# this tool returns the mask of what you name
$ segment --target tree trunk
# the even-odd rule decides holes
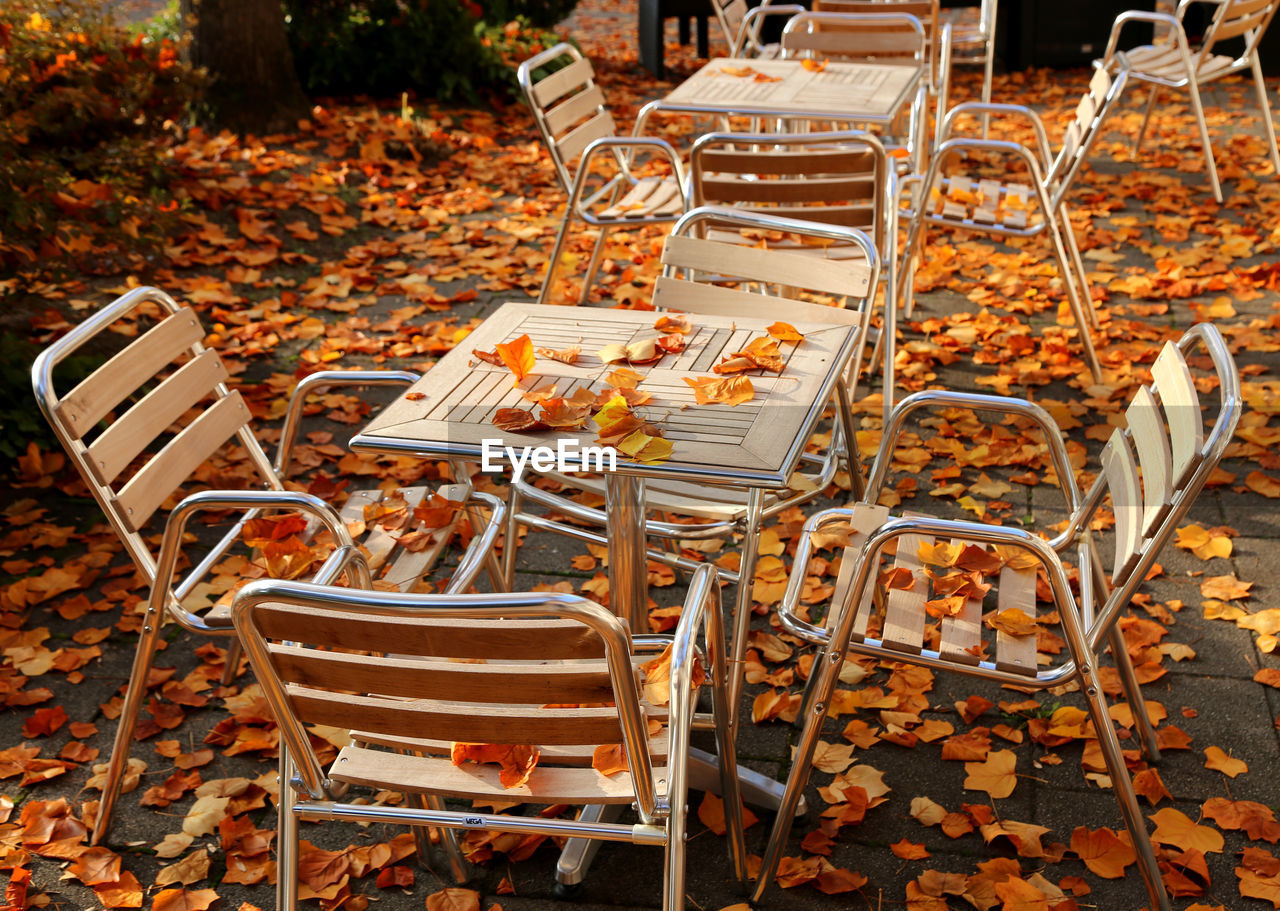
[[[204,96],[209,106],[202,117],[215,125],[243,132],[271,132],[292,128],[310,108],[297,76],[286,36],[281,0],[181,0],[181,11],[192,32],[191,56],[193,64],[206,68],[211,80]]]

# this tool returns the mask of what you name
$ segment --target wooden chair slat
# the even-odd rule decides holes
[[[982,641],[982,609],[983,603],[981,598],[967,598],[959,613],[953,616],[943,618],[940,622],[940,639],[939,652],[942,658],[963,664],[976,665],[981,661],[980,648]],[[953,544],[965,545],[965,541],[952,541]]]
[[[378,746],[410,753],[439,756],[449,754],[453,741],[371,733],[363,731],[351,731],[351,737],[356,746]],[[539,745],[541,755],[539,766],[591,767],[595,745]],[[669,754],[669,728],[665,725],[648,738],[647,745],[651,759],[656,766],[666,766]]]
[[[1112,576],[1113,582],[1126,572],[1137,555],[1142,543],[1143,503],[1139,485],[1137,467],[1131,447],[1123,432],[1116,430],[1103,450],[1101,460],[1111,497],[1115,521],[1115,559]]]
[[[588,88],[568,98],[561,103],[546,111],[545,117],[548,130],[554,135],[560,134],[580,121],[599,113],[604,107],[604,94],[598,86],[593,85]]]
[[[268,639],[337,645],[352,650],[376,651],[384,647],[388,640],[387,629],[394,629],[396,646],[406,654],[458,659],[522,658],[534,653],[549,660],[597,659],[603,656],[604,648],[598,637],[578,623],[554,620],[503,621],[499,624],[468,620],[406,619],[380,617],[376,624],[340,610],[305,609],[283,604],[268,604],[258,608],[255,614],[257,624]]]
[[[700,168],[705,173],[725,172],[729,173],[767,175],[785,177],[805,177],[817,174],[842,174],[847,175],[868,171],[876,165],[870,153],[856,149],[820,148],[795,150],[785,149],[748,149],[735,147],[729,148],[712,146],[699,151]]]
[[[592,142],[600,138],[616,135],[616,125],[609,111],[602,111],[575,128],[556,141],[556,147],[565,162],[572,161]]]
[[[793,300],[781,301],[778,297],[754,294],[732,289],[660,276],[655,282],[652,300],[655,308],[706,314],[759,318],[780,318],[784,316],[791,320],[848,325],[856,325],[862,321],[859,311]]]
[[[1111,78],[1106,69],[1100,67],[1095,69],[1089,84],[1088,90],[1095,103],[1095,108],[1101,106],[1110,88]]]
[[[897,552],[894,563],[895,568],[905,568],[911,570],[915,576],[914,584],[910,590],[894,588],[887,592],[885,618],[882,639],[886,647],[918,655],[922,651],[926,613],[924,605],[927,598],[928,581],[922,577],[919,553],[920,546],[933,543],[932,537],[914,534],[904,534],[898,538]]]
[[[320,689],[288,686],[288,697],[298,717],[308,724],[322,724],[349,730],[358,729],[378,733],[394,733],[410,730],[425,738],[455,740],[461,742],[508,744],[596,744],[622,742],[621,728],[615,707],[560,709],[519,709],[444,701],[407,700],[335,693]]]
[[[886,506],[861,504],[854,506],[854,514],[851,519],[850,545],[843,549],[840,569],[834,587],[831,602],[832,607],[827,616],[824,626],[831,628],[837,611],[851,596],[850,589],[859,560],[861,549],[869,535],[889,518],[889,510]],[[857,607],[850,638],[861,643],[866,638],[870,617],[874,609],[874,598],[875,586],[874,579]]]
[[[395,558],[383,574],[382,581],[392,585],[402,591],[410,591],[434,566],[447,547],[460,521],[461,513],[457,512],[446,526],[431,531],[435,539],[426,548],[415,552],[402,547],[397,549],[394,554]],[[438,491],[445,499],[464,500],[468,492],[463,485],[446,485]]]
[[[811,203],[875,199],[877,190],[870,174],[847,177],[837,176],[816,176],[809,179],[761,180],[747,180],[736,178],[703,177],[701,181],[702,202],[713,203],[724,201],[739,203]]]
[[[1172,455],[1159,407],[1149,389],[1145,386],[1139,388],[1126,412],[1127,422],[1142,473],[1145,513],[1142,528],[1144,535],[1148,534],[1163,517],[1171,501],[1172,493]]]
[[[248,424],[251,414],[237,390],[217,402],[184,428],[137,472],[113,498],[121,519],[131,531],[139,531],[154,512],[193,472],[231,437]]]
[[[576,89],[582,88],[593,82],[594,72],[590,60],[584,57],[575,60],[567,66],[547,76],[535,84],[532,89],[533,98],[541,108],[545,109],[563,96]]]
[[[871,270],[867,266],[847,261],[828,260],[796,253],[771,250],[762,255],[762,251],[742,245],[719,243],[698,238],[669,236],[664,245],[662,259],[663,265],[712,273],[719,272],[745,280],[799,287],[840,296],[865,297],[870,289]]]
[[[1204,430],[1199,399],[1190,370],[1180,350],[1171,342],[1167,342],[1151,369],[1155,387],[1164,409],[1169,430],[1173,462],[1173,485],[1180,486],[1199,463],[1204,442]]]
[[[100,434],[88,448],[88,464],[100,484],[108,485],[165,429],[178,420],[186,411],[212,392],[215,386],[229,378],[224,366],[215,351],[207,350],[185,364],[135,404]]]
[[[647,177],[639,180],[634,187],[615,204],[599,213],[600,218],[617,218],[629,216],[648,215],[663,211],[678,212],[683,203],[682,192],[678,184],[671,178]]]
[[[434,692],[448,693],[451,700],[469,703],[510,703],[515,699],[535,705],[551,703],[610,703],[614,697],[607,666],[601,661],[574,663],[466,663],[410,657],[362,655],[277,644],[269,648],[281,678],[288,683],[356,692],[377,692],[384,695],[411,698]]]
[[[1035,569],[1017,570],[1005,565],[1000,572],[997,597],[997,609],[1001,611],[1017,608],[1032,618],[1036,617],[1036,573]],[[1033,676],[1037,674],[1037,644],[1035,635],[1014,636],[997,629],[996,640],[996,665],[1001,670]]]
[[[185,309],[170,315],[108,360],[61,399],[55,410],[56,415],[74,437],[80,438],[117,405],[163,368],[203,339],[204,333],[193,311]]]
[[[332,780],[380,789],[418,793],[436,793],[481,799],[485,798],[541,804],[627,804],[635,801],[635,790],[628,772],[608,777],[592,769],[537,766],[524,786],[505,789],[499,779],[498,765],[467,763],[455,768],[449,759],[410,756],[346,746],[330,770]]]

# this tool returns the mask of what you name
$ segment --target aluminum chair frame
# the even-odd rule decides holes
[[[951,65],[972,63],[980,60],[983,65],[983,79],[980,99],[984,103],[991,103],[998,7],[998,0],[980,0],[978,26],[976,32],[951,20]],[[984,115],[982,139],[989,138],[989,116]],[[981,53],[965,54],[957,50],[981,47]],[[942,10],[944,16],[952,10]]]
[[[1111,719],[1096,666],[1100,651],[1110,645],[1149,755],[1158,757],[1117,621],[1228,447],[1243,408],[1238,371],[1223,337],[1213,324],[1198,324],[1172,346],[1182,356],[1199,343],[1209,352],[1219,380],[1219,409],[1212,430],[1205,438],[1202,411],[1178,399],[1188,390],[1198,399],[1183,356],[1154,366],[1155,386],[1142,388],[1135,397],[1146,416],[1130,414],[1130,427],[1116,431],[1104,451],[1103,470],[1083,498],[1078,492],[1058,432],[1049,430],[1053,420],[1034,404],[1000,397],[937,391],[913,394],[898,405],[871,472],[864,504],[874,503],[887,475],[896,439],[909,412],[929,405],[1022,414],[1043,427],[1064,493],[1072,512],[1066,529],[1049,541],[1020,528],[922,517],[890,519],[866,537],[841,604],[833,603],[834,622],[824,629],[796,614],[812,547],[801,543],[778,615],[784,629],[819,646],[802,716],[804,726],[753,898],[758,901],[775,874],[790,831],[793,810],[807,781],[829,701],[847,653],[966,674],[1023,688],[1045,689],[1076,681],[1084,692],[1124,821],[1138,855],[1139,871],[1154,907],[1168,911],[1171,906]],[[988,660],[960,663],[928,648],[912,655],[873,638],[852,638],[855,615],[876,582],[874,572],[884,545],[909,534],[1016,547],[1031,553],[1046,573],[1071,656],[1063,663],[1028,674],[1011,672]],[[1089,523],[1110,489],[1113,498],[1119,485],[1128,501],[1116,509],[1118,543],[1115,569],[1108,583]],[[831,509],[815,514],[805,524],[803,540],[829,524],[851,519],[854,509]],[[1077,602],[1059,553],[1076,548],[1081,596]],[[1107,461],[1108,453],[1128,452],[1126,468]],[[1134,448],[1143,466],[1143,488],[1139,492]],[[1173,441],[1171,452],[1164,428],[1150,422],[1167,420]],[[1154,416],[1158,401],[1165,417]]]
[[[1071,223],[1066,197],[1110,109],[1124,89],[1128,70],[1121,69],[1113,76],[1099,68],[1076,109],[1076,116],[1058,153],[1052,157],[1044,124],[1033,110],[1023,105],[965,102],[950,110],[943,122],[940,145],[918,187],[910,187],[917,201],[911,214],[898,285],[906,299],[906,313],[912,313],[914,258],[924,246],[926,225],[963,229],[1009,237],[1031,238],[1048,231],[1066,295],[1076,321],[1085,357],[1095,382],[1102,382],[1102,374],[1090,330],[1100,328],[1092,299],[1087,272]],[[1033,195],[1041,214],[1040,222],[1019,227],[999,221],[977,221],[970,212],[960,215],[936,214],[928,209],[934,189],[941,191],[943,181],[954,179],[942,171],[951,160],[971,152],[990,153],[1022,162],[1027,167]],[[1024,118],[1033,127],[1039,156],[1018,142],[954,136],[960,117],[973,114]],[[903,185],[912,184],[917,178],[904,179]]]
[[[33,390],[39,407],[140,574],[147,580],[151,590],[112,748],[92,843],[99,844],[108,832],[131,750],[137,720],[146,692],[145,685],[166,616],[193,633],[234,637],[230,616],[206,616],[191,611],[182,604],[212,567],[235,545],[246,522],[272,511],[299,511],[312,517],[332,535],[337,551],[355,549],[349,530],[330,506],[315,496],[285,489],[284,485],[306,395],[342,385],[411,385],[419,375],[406,371],[321,371],[300,382],[289,405],[275,462],[270,461],[253,432],[246,413],[231,438],[243,447],[263,489],[230,491],[205,490],[184,498],[168,516],[158,552],[153,552],[141,534],[152,513],[135,518],[112,484],[111,469],[93,445],[84,443],[84,434],[138,390],[138,386],[185,352],[194,360],[207,353],[197,315],[157,288],[139,287],[109,303],[41,352],[32,365]],[[121,389],[117,380],[146,355],[128,346],[116,358],[129,354],[127,362],[114,359],[63,396],[56,391],[53,375],[56,366],[127,313],[152,306],[168,319],[182,321],[181,335],[190,342],[172,341],[167,348],[150,343],[165,360],[137,371],[138,381]],[[179,581],[175,582],[185,526],[196,511],[239,510],[244,514]],[[478,532],[454,579],[462,590],[471,585],[500,524],[494,521],[484,534]],[[224,381],[208,384],[215,405],[245,406]],[[188,460],[193,440],[178,435],[160,453]],[[238,644],[232,639],[223,680],[229,682],[238,662]],[[92,398],[84,390],[102,387],[105,378],[113,389]],[[505,507],[492,495],[471,492],[494,508]],[[187,481],[198,463],[173,483],[176,487]],[[325,578],[336,578],[327,563],[321,570]],[[220,443],[201,456],[200,463],[224,444]],[[152,395],[162,395],[163,385]]]
[[[612,229],[674,222],[685,211],[683,166],[677,151],[664,139],[636,135],[618,136],[589,60],[569,43],[560,43],[519,64],[517,74],[518,83],[554,166],[559,183],[568,195],[566,212],[551,252],[538,303],[548,303],[571,228],[575,218],[599,229],[582,287],[580,302],[586,302],[598,269],[606,238]],[[675,192],[653,213],[627,214],[629,194],[645,192],[645,185],[632,171],[638,151],[666,161],[672,169]],[[535,82],[534,72],[567,57],[569,64]],[[601,162],[610,162],[617,172],[608,178],[593,169]],[[655,180],[650,189],[665,187],[665,181]],[[593,176],[602,183],[588,192]],[[672,208],[671,199],[678,198],[678,205]],[[558,137],[560,130],[572,127]]]
[[[897,300],[898,179],[895,168],[882,143],[874,134],[863,130],[794,134],[716,132],[702,135],[693,145],[690,156],[690,204],[695,207],[710,205],[731,205],[768,214],[843,224],[836,210],[828,214],[823,206],[788,205],[786,200],[773,203],[733,200],[732,188],[739,187],[748,192],[758,187],[761,194],[766,184],[752,178],[752,174],[796,174],[796,189],[804,189],[804,175],[784,160],[790,156],[837,157],[859,148],[872,156],[875,165],[872,174],[876,190],[871,202],[873,210],[872,231],[884,268],[880,276],[885,286],[885,320],[871,361],[882,360],[886,419],[893,406],[896,308],[887,305]],[[715,194],[710,198],[706,190],[707,174],[715,174],[715,152],[726,151],[725,146],[741,146],[765,152],[759,160],[779,159],[776,166],[760,163],[761,172],[730,171],[714,180]],[[823,199],[819,188],[806,201],[819,202],[840,201],[846,197],[834,191],[829,199]],[[815,180],[814,187],[821,187],[823,181]],[[866,230],[865,224],[852,225]]]
[[[1270,152],[1276,175],[1280,177],[1280,153],[1258,52],[1258,45],[1280,6],[1278,0],[1180,0],[1173,14],[1136,10],[1121,13],[1114,22],[1104,56],[1096,65],[1112,70],[1122,68],[1129,69],[1129,77],[1151,85],[1143,119],[1133,146],[1134,158],[1140,152],[1159,88],[1187,89],[1199,131],[1212,190],[1217,203],[1224,201],[1200,94],[1200,85],[1247,70],[1251,71],[1259,105],[1270,145]],[[1135,51],[1157,53],[1162,45],[1155,44],[1119,52],[1117,45],[1124,26],[1133,21],[1165,26],[1170,30],[1164,46],[1175,52],[1169,63],[1176,63],[1183,73],[1173,76],[1144,70],[1144,61],[1131,59]],[[1214,2],[1219,6],[1205,33],[1198,49],[1192,50],[1183,26],[1185,12],[1191,3]],[[1242,54],[1225,64],[1208,68],[1205,64],[1226,59],[1210,53],[1217,41],[1244,36],[1245,48]]]
[[[746,859],[735,755],[729,723],[728,675],[717,571],[703,565],[692,579],[680,621],[673,636],[632,637],[624,623],[602,606],[577,595],[546,593],[441,596],[362,591],[305,583],[264,580],[249,584],[235,598],[233,620],[281,730],[282,783],[279,805],[279,874],[277,882],[278,907],[291,910],[297,906],[298,823],[303,818],[403,824],[454,831],[475,829],[660,845],[665,849],[664,908],[670,911],[684,909],[685,850],[690,730],[696,726],[713,729],[717,745],[731,866],[738,881],[746,881]],[[342,802],[347,788],[333,780],[320,763],[256,619],[261,610],[272,603],[312,610],[394,620],[572,620],[600,638],[613,688],[623,746],[635,788],[634,806],[640,817],[639,824],[548,819],[446,809],[436,793],[416,807],[396,807]],[[672,645],[668,765],[665,784],[657,778],[648,747],[649,735],[632,661],[633,645],[660,645],[666,641]],[[714,715],[697,715],[691,674],[700,652],[704,656]],[[404,643],[388,640],[400,664],[417,657],[400,655]],[[696,647],[698,629],[704,631],[705,651]]]
[[[739,662],[744,654],[751,609],[751,584],[756,556],[756,538],[764,520],[794,506],[813,501],[832,480],[843,456],[847,461],[856,491],[861,492],[861,472],[855,448],[843,442],[856,439],[847,382],[843,376],[836,384],[837,422],[825,455],[803,453],[800,461],[817,466],[819,472],[812,489],[786,496],[767,506],[764,493],[759,487],[747,487],[747,504],[731,519],[690,524],[646,519],[643,534],[671,542],[679,539],[702,540],[743,534],[741,563],[738,573],[721,570],[721,579],[738,584],[731,628],[730,652]],[[608,507],[602,511],[543,490],[522,477],[510,486],[508,524],[503,559],[508,589],[513,583],[518,549],[515,545],[520,525],[557,533],[602,546],[609,544],[606,535],[521,509],[527,499],[575,521],[599,528],[611,527]],[[672,229],[672,236],[698,235],[710,224],[803,234],[861,248],[869,272],[869,296],[873,296],[878,279],[879,264],[875,244],[858,229],[776,217],[742,209],[710,206],[691,209]],[[649,549],[648,558],[683,571],[694,572],[704,565],[667,550]],[[869,322],[871,303],[864,299],[859,322],[864,339]],[[738,675],[729,683],[735,700],[742,682]],[[787,304],[807,306],[817,311],[831,309],[788,299]],[[672,278],[678,270],[666,265],[663,278]],[[852,375],[857,377],[857,362],[851,365]]]
[[[757,6],[748,8],[746,0],[711,0],[711,4],[729,47],[729,57],[734,58],[742,56],[761,58],[775,57],[779,51],[778,45],[762,43],[760,31],[765,19],[775,16],[791,16],[806,10],[804,6],[797,4],[774,4],[772,0],[764,0]]]

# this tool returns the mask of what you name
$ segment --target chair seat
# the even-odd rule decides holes
[[[1188,81],[1187,68],[1180,50],[1174,45],[1146,45],[1124,52],[1132,68],[1131,76],[1141,79],[1158,81],[1174,86],[1185,86]],[[1202,82],[1217,78],[1232,70],[1237,58],[1222,55],[1210,54],[1201,61],[1196,73],[1197,79]]]
[[[681,187],[673,177],[646,177],[638,180],[625,195],[613,205],[597,213],[594,217],[610,219],[638,217],[669,216],[674,219],[683,211],[684,199]]]
[[[928,211],[933,221],[963,226],[968,223],[978,226],[1022,232],[1038,230],[1043,224],[1043,217],[1033,188],[1025,184],[1004,182],[990,179],[978,181],[963,177],[948,177],[941,180],[937,194],[930,199]]]

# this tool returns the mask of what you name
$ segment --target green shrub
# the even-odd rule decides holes
[[[409,90],[442,100],[477,100],[492,91],[508,94],[515,88],[513,66],[521,59],[558,40],[525,18],[520,9],[539,12],[545,21],[550,9],[572,8],[576,0],[485,0],[354,0],[285,0],[286,24],[296,68],[306,90],[318,94],[368,94],[387,97]]]
[[[172,41],[151,41],[114,25],[102,0],[8,0],[0,6],[0,265],[23,269],[70,257],[103,272],[115,253],[141,241],[169,200],[156,189],[164,184],[163,137],[191,99],[195,80]]]

